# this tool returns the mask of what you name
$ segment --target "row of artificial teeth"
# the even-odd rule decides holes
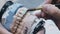
[[[13,26],[12,26],[12,32],[13,32],[13,34],[23,34],[23,33],[21,33],[22,30],[21,30],[23,27],[21,24],[22,23],[22,18],[24,18],[23,15],[25,15],[25,14],[27,11],[26,11],[27,9],[23,7],[23,8],[20,8],[14,17]],[[24,13],[25,10],[25,13]],[[19,31],[20,30],[20,31]]]

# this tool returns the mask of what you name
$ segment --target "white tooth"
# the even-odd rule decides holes
[[[17,13],[21,13],[23,15],[26,13],[27,9],[28,8],[23,7],[21,8],[19,8]]]
[[[21,21],[21,18],[19,17],[17,17],[16,21]]]
[[[19,25],[19,29],[22,29],[24,27],[20,26]]]
[[[21,28],[20,30],[18,27],[17,32],[16,34],[21,34]]]
[[[16,24],[19,24],[21,22],[17,21],[16,20]]]
[[[18,13],[18,14],[15,15],[18,17],[23,17],[23,15]]]
[[[14,26],[14,30],[16,30],[16,28],[18,27]]]
[[[18,14],[19,17],[23,17],[23,15],[22,14]]]
[[[11,30],[14,34],[15,30],[13,27]]]

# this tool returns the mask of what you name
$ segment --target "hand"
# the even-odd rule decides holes
[[[60,3],[60,0],[45,0],[44,4],[50,4],[54,2],[56,3]]]
[[[42,17],[46,19],[50,19],[54,20],[59,29],[60,29],[60,9],[55,6],[51,4],[52,0],[46,0],[44,5],[42,7],[42,12],[40,14],[38,11],[35,15],[38,17]],[[59,0],[56,2],[60,1],[60,0]]]
[[[50,4],[46,4],[42,7],[42,11],[50,16],[54,17],[56,19],[60,20],[60,9],[55,6],[55,5]]]
[[[52,1],[53,0],[45,0],[44,4],[50,4]]]

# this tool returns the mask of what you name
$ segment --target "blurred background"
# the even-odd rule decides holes
[[[43,0],[14,0],[12,1],[17,2],[23,4],[25,7],[30,8],[36,7],[43,3],[45,1]]]
[[[38,6],[44,2],[44,0],[11,0],[11,1],[16,2],[22,4],[26,7],[29,8],[33,8]],[[2,5],[3,2],[9,1],[10,0],[0,0],[0,5]],[[0,7],[1,7],[2,6],[0,6]]]

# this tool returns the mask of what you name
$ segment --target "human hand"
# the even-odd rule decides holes
[[[54,4],[55,3],[56,4],[60,3],[60,0],[45,0],[44,4],[49,4],[53,3]]]
[[[55,6],[56,5],[51,4],[52,2],[52,0],[46,0],[44,5],[42,7],[42,12],[41,13],[37,12],[35,15],[38,17],[42,17],[46,19],[52,19],[54,22],[55,20],[55,22],[59,29],[60,29],[60,24],[59,26],[60,22],[60,9]],[[58,4],[60,0],[57,0],[57,2]]]

